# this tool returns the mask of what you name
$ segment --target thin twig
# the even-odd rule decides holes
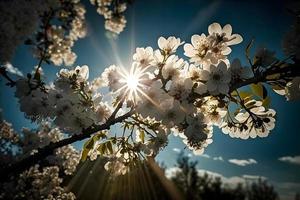
[[[8,75],[5,67],[0,67],[0,74],[9,82],[6,84],[12,87],[15,86],[16,82],[17,81],[12,80]]]

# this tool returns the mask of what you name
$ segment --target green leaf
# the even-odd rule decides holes
[[[268,93],[267,90],[264,85],[262,85],[263,89],[263,99],[266,99],[268,97]]]
[[[87,156],[90,150],[89,149],[85,149],[85,147],[82,151],[81,157],[81,161],[83,161],[84,162],[87,158]]]
[[[106,138],[106,136],[105,132],[99,132],[99,133],[94,135],[93,137],[94,141],[95,141]]]
[[[261,98],[261,99],[265,99],[267,96],[268,95],[267,92],[266,88],[260,83],[256,84],[252,84],[250,85],[251,89],[255,95]]]
[[[103,143],[99,145],[97,150],[99,151],[100,155],[104,155],[106,152],[106,147],[105,143]]]
[[[140,134],[139,135],[140,140],[141,138],[142,143],[144,143],[145,139],[145,134],[144,130],[139,130]]]
[[[269,108],[271,101],[271,97],[267,96],[269,97],[265,98],[262,102],[262,104],[265,108]]]
[[[253,95],[249,92],[244,91],[240,91],[239,94],[242,99],[245,99],[252,96]]]
[[[83,146],[83,148],[81,158],[82,161],[85,161],[89,152],[93,147],[94,145],[94,141],[93,137],[91,138],[87,141],[85,143]]]

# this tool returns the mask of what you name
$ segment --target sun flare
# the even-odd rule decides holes
[[[134,91],[138,89],[139,81],[138,77],[134,76],[130,76],[132,75],[128,76],[126,80],[126,84],[128,88],[128,89],[133,90],[134,90]]]
[[[140,98],[140,95],[143,94],[143,88],[147,87],[146,86],[144,83],[145,78],[144,80],[146,74],[144,70],[138,67],[134,66],[132,66],[129,72],[127,70],[123,69],[121,73],[122,77],[122,78],[120,81],[123,85],[119,90],[118,92],[122,92],[126,97],[127,100],[130,100],[136,103]]]

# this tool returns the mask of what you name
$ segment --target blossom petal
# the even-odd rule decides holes
[[[207,82],[207,90],[211,92],[212,91],[216,90],[217,89],[217,85],[214,81],[210,80]]]
[[[232,26],[230,24],[226,24],[223,28],[223,31],[227,37],[231,36],[232,32]]]
[[[227,94],[229,91],[229,86],[226,84],[220,84],[219,86],[218,84],[218,89],[220,93],[225,94]]]
[[[163,49],[167,41],[164,37],[160,37],[158,40],[158,45],[160,49]]]
[[[227,44],[228,45],[233,45],[241,43],[243,40],[242,36],[238,34],[233,34],[231,37],[232,40],[228,41]]]
[[[221,34],[222,33],[222,29],[219,23],[214,23],[210,25],[209,24],[208,31],[211,36],[214,32],[215,33]]]
[[[229,55],[231,52],[232,51],[230,47],[226,47],[223,51],[222,49],[222,54],[225,55]]]

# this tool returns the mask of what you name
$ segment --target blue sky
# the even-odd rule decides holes
[[[218,22],[222,25],[229,23],[233,26],[233,32],[241,34],[245,42],[234,47],[228,59],[240,58],[245,65],[244,50],[248,42],[253,38],[255,39],[254,49],[260,46],[264,46],[275,51],[277,56],[282,58],[281,39],[292,23],[292,17],[285,11],[286,1],[263,1],[259,2],[249,1],[232,1],[168,0],[159,1],[155,0],[136,0],[126,13],[126,17],[128,22],[125,30],[115,41],[109,40],[104,30],[103,19],[87,1],[83,1],[87,9],[88,33],[87,37],[78,41],[73,50],[79,55],[75,65],[87,64],[90,68],[90,78],[100,75],[104,68],[112,64],[118,64],[117,54],[119,55],[122,63],[129,66],[133,52],[136,47],[142,47],[151,46],[156,49],[158,36],[177,36],[188,43],[193,34],[207,33],[207,26],[214,22]],[[300,192],[300,165],[283,162],[277,159],[283,156],[293,156],[300,155],[300,127],[299,120],[300,102],[286,102],[284,97],[273,94],[271,107],[277,111],[277,120],[276,127],[267,138],[247,140],[233,139],[214,128],[214,141],[205,151],[211,158],[194,156],[191,158],[199,161],[199,168],[221,174],[227,177],[247,175],[257,175],[267,177],[287,199],[290,192]],[[24,126],[35,127],[29,120],[24,119],[24,115],[19,110],[19,106],[13,95],[14,90],[4,85],[4,81],[0,80],[0,107],[4,110],[3,114],[6,119],[14,124],[15,130],[19,130]],[[32,57],[30,49],[25,46],[20,46],[15,55],[12,64],[20,69],[25,74],[31,71],[38,61]],[[157,157],[158,161],[163,162],[171,168],[176,161],[177,149],[183,150],[184,146],[179,138],[171,137],[168,147]],[[44,64],[43,68],[45,72],[47,81],[53,80],[56,73],[60,68]],[[228,161],[230,159],[254,159],[258,163],[245,166],[239,166]],[[212,158],[221,156],[224,161],[217,161]],[[182,57],[182,48],[179,53]],[[286,189],[288,183],[292,184]]]

